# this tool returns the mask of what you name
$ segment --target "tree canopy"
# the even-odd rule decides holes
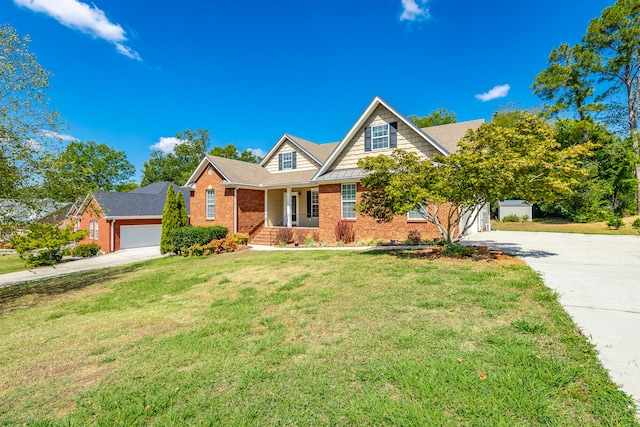
[[[408,116],[408,119],[420,128],[435,126],[446,124],[455,123],[457,122],[457,116],[455,112],[450,111],[445,108],[440,108],[435,110],[426,116],[419,117],[415,115]]]
[[[261,157],[256,155],[250,150],[246,149],[241,152],[239,152],[236,146],[232,144],[229,144],[223,147],[221,146],[216,146],[211,149],[209,153],[210,155],[222,157],[237,160],[253,163],[259,163],[262,159]]]
[[[209,143],[210,133],[207,129],[198,129],[194,131],[188,129],[183,132],[176,134],[177,140],[185,141],[175,146],[174,152],[168,153],[158,150],[153,151],[149,160],[143,164],[143,172],[141,185],[145,186],[153,182],[166,181],[177,183],[181,185],[185,183],[207,153]]]
[[[58,201],[73,201],[93,191],[114,191],[120,186],[127,185],[135,172],[135,168],[127,159],[125,151],[118,151],[103,143],[73,141],[68,143],[64,150],[58,153],[48,154],[46,159],[49,163],[48,167],[42,171],[43,179],[43,194]]]
[[[543,200],[553,200],[557,195],[570,193],[584,173],[577,160],[590,149],[589,144],[578,144],[562,149],[555,139],[556,133],[548,123],[538,116],[522,111],[514,111],[494,116],[493,120],[474,131],[470,130],[459,144],[459,150],[449,156],[437,155],[430,159],[421,159],[415,154],[396,149],[391,156],[368,157],[359,161],[359,165],[367,174],[361,181],[367,189],[356,209],[382,222],[391,221],[394,216],[404,214],[411,210],[419,211],[425,219],[437,227],[448,244],[459,238],[458,229],[463,235],[478,216],[480,207],[487,203],[515,195],[534,203]]]
[[[58,113],[50,109],[48,95],[50,73],[39,64],[34,54],[29,51],[30,38],[20,36],[12,26],[5,24],[0,26],[0,111],[0,199],[28,200],[36,196],[28,190],[39,173],[42,165],[41,155],[57,143],[57,132],[61,127],[60,117]]]

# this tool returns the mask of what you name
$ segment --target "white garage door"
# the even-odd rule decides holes
[[[153,246],[159,246],[161,237],[162,225],[158,224],[159,225],[147,225],[125,226],[120,226],[120,249]]]

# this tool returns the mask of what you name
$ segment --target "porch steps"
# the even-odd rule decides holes
[[[271,246],[270,239],[270,233],[272,229],[270,228],[262,228],[261,230],[254,234],[250,240],[250,244]]]

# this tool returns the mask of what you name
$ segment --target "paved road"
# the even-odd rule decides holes
[[[475,243],[485,243],[490,247],[517,255],[535,270],[541,273],[546,284],[559,293],[561,303],[585,335],[595,344],[604,367],[609,370],[612,379],[634,398],[640,409],[640,237],[622,236],[493,231],[488,233],[479,233],[464,240]]]
[[[93,270],[134,263],[140,261],[161,257],[159,246],[149,247],[121,250],[110,254],[77,260],[63,263],[53,267],[40,267],[28,270],[0,275],[0,288],[33,281],[62,276],[74,273]]]

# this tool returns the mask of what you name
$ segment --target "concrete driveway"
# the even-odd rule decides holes
[[[588,235],[574,234],[493,231],[488,233],[479,233],[463,240],[476,244],[486,244],[491,248],[502,250],[518,256],[541,275],[548,286],[559,294],[561,303],[584,334],[595,344],[604,367],[609,370],[612,380],[622,386],[623,390],[632,396],[640,408],[640,237],[630,236]]]
[[[33,281],[63,276],[79,272],[94,270],[129,264],[150,259],[161,257],[159,246],[147,247],[122,250],[106,255],[87,258],[61,263],[54,267],[40,267],[28,270],[0,275],[0,288]]]

